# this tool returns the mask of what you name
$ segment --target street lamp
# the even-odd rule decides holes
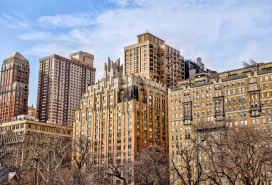
[[[37,185],[37,164],[39,161],[39,159],[38,158],[34,158],[35,163],[36,161],[35,168],[35,185]]]
[[[196,156],[197,160],[196,158],[197,166],[196,165],[197,169],[197,175],[196,173],[197,177],[197,185],[199,185],[199,159],[198,155],[199,147],[201,143],[202,142],[206,140],[202,139],[200,142],[196,142]]]

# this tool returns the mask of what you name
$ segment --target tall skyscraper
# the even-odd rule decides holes
[[[178,81],[185,78],[184,58],[177,49],[174,48],[165,44],[165,41],[147,32],[148,33],[141,34],[137,36],[138,40],[138,43],[125,47],[124,50],[125,74],[131,74],[129,73],[139,74],[143,75],[152,79],[158,82],[161,82],[169,87],[177,84]]]
[[[160,148],[162,152],[168,152],[167,95],[167,90],[165,85],[151,80],[150,78],[142,77],[132,74],[123,76],[123,65],[120,65],[120,60],[113,62],[109,60],[104,69],[104,78],[100,80],[94,85],[88,87],[88,91],[82,97],[80,110],[75,112],[74,132],[73,136],[76,141],[80,141],[84,140],[90,144],[92,152],[90,152],[96,156],[89,159],[95,159],[94,164],[104,164],[105,160],[105,156],[111,157],[116,157],[124,161],[132,162],[136,157],[142,151],[144,147],[155,146]],[[115,184],[121,183],[116,180]],[[131,170],[132,175],[133,171]]]
[[[83,93],[85,93],[87,86],[95,82],[95,74],[96,70],[93,65],[94,55],[90,54],[86,52],[79,51],[70,55],[69,59],[55,54],[40,59],[39,72],[38,97],[37,95],[37,116],[41,122],[49,122],[54,124],[68,126],[72,126],[73,120],[74,110],[78,110],[80,107],[80,99]]]
[[[18,52],[16,52],[10,56],[3,61],[1,72],[0,98],[0,123],[11,121],[15,116],[22,114],[27,114],[28,110],[28,103],[29,81],[29,61]]]

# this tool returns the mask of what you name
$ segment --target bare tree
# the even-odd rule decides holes
[[[98,151],[93,142],[87,138],[82,137],[78,140],[73,140],[73,156],[71,174],[72,177],[71,184],[81,185],[90,184],[112,184],[114,178],[118,179],[124,182],[126,185],[130,176],[130,172],[128,172],[130,162],[126,160],[122,160],[118,157],[114,156],[114,152],[109,154],[106,156],[102,153]]]
[[[26,140],[28,146],[26,151],[28,160],[34,159],[35,163],[30,163],[38,170],[40,177],[41,175],[42,181],[46,184],[53,184],[58,183],[59,177],[58,175],[62,175],[62,170],[70,167],[71,161],[71,139],[66,137],[60,136],[54,136],[46,134],[34,134]],[[39,163],[38,167],[36,163]]]
[[[93,147],[91,141],[84,137],[79,140],[74,140],[73,143],[73,156],[71,174],[72,177],[71,184],[79,185],[90,184],[95,182],[97,177],[96,177],[98,172],[97,169],[97,165],[95,162],[94,158]]]
[[[215,135],[211,134],[212,132],[208,133],[204,133],[206,134],[205,140],[205,144],[200,147],[205,151],[205,152],[208,162],[207,161],[208,168],[204,168],[204,173],[206,177],[206,180],[211,180],[214,184],[218,184],[219,185],[228,182],[228,184],[236,184],[238,179],[238,174],[234,173],[234,166],[221,165],[225,162],[220,160],[226,157],[224,156],[225,154],[221,144],[219,143],[223,141],[224,133],[228,130],[222,129],[215,131],[220,134]]]
[[[197,173],[199,177],[199,181],[203,181],[203,173],[202,164],[199,160],[197,163],[197,152],[199,153],[200,150],[197,144],[198,144],[195,140],[189,139],[188,139],[185,146],[182,143],[178,144],[177,142],[176,147],[177,149],[175,154],[175,158],[172,158],[170,162],[170,174],[172,178],[172,182],[173,181],[181,180],[182,184],[188,185],[197,184],[197,182],[196,173]],[[198,172],[197,172],[197,168],[198,168]]]
[[[114,155],[111,155],[106,158],[108,159],[104,164],[100,166],[100,173],[103,174],[103,175],[107,182],[113,181],[114,178],[123,182],[124,185],[127,185],[130,179],[131,180],[132,180],[133,174],[133,163],[127,159],[125,159],[121,160],[121,158]]]
[[[165,185],[169,184],[169,170],[168,166],[169,166],[168,154],[166,154],[162,153],[162,151],[160,147],[156,146],[149,146],[151,147],[147,147],[141,151],[140,155],[135,158],[134,164],[135,184],[147,185],[154,184]]]
[[[8,148],[9,142],[8,137],[10,140],[10,136],[13,134],[11,132],[7,132],[5,136],[2,136],[1,140],[0,138],[0,163],[5,163],[6,160],[10,155],[11,154],[9,149]]]
[[[40,133],[31,133],[26,136],[24,142],[22,146],[23,147],[22,151],[21,160],[21,167],[22,165],[21,171],[22,177],[24,181],[31,181],[32,178],[32,183],[37,184],[62,184],[61,180],[63,175],[63,171],[64,171],[70,168],[71,160],[71,139],[68,137],[58,136],[50,134]]]
[[[10,130],[8,131],[3,131],[2,129],[2,136],[0,142],[0,162],[10,170],[16,172],[16,173],[18,177],[21,182],[25,182],[25,181],[22,176],[22,174],[24,167],[29,165],[23,163],[22,158],[23,148],[23,143],[24,137],[20,135],[19,136],[15,133]]]
[[[67,184],[61,182],[63,171],[67,171],[70,167],[71,161],[71,138],[64,136],[58,136],[50,134],[31,132],[25,135],[15,135],[11,133],[10,137],[5,136],[3,140],[5,147],[5,153],[9,152],[8,153],[8,157],[3,158],[2,163],[9,169],[16,172],[22,184]]]
[[[210,166],[209,170],[206,170],[205,173],[206,177],[216,184],[221,184],[225,183],[232,184],[236,184],[240,182],[247,185],[255,185],[265,183],[268,179],[268,174],[271,173],[272,165],[272,140],[270,131],[263,131],[257,130],[253,128],[247,127],[239,127],[237,128],[230,128],[222,130],[217,136],[207,138],[206,146],[202,146],[205,151],[206,149],[206,153],[209,158]]]

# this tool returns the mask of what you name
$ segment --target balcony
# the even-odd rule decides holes
[[[256,117],[260,116],[261,109],[261,105],[259,103],[257,104],[252,103],[250,106],[250,108],[249,112],[251,117]]]
[[[255,111],[251,111],[250,109],[249,113],[250,111],[250,116],[253,117],[259,117],[260,115],[260,113],[256,113]]]
[[[192,101],[185,101],[187,102],[182,102],[183,105],[187,105],[191,106],[192,105]]]
[[[219,116],[220,116],[224,117],[225,115],[224,111],[215,111],[214,113],[214,117]]]
[[[250,107],[250,109],[253,109],[251,110],[256,109],[261,109],[261,107],[259,103],[256,104],[252,103]]]
[[[205,124],[193,127],[195,128],[193,129],[197,132],[201,132],[203,131],[207,132],[205,131],[210,131],[223,128],[226,128],[226,125],[223,123],[216,123],[215,125],[211,124]]]
[[[193,119],[194,118],[190,115],[186,115],[188,116],[183,116],[183,121],[187,121],[189,120],[192,121]],[[189,123],[187,122],[186,125],[191,124],[190,121]],[[184,122],[184,124],[185,124],[185,123]]]
[[[222,82],[230,81],[244,78],[247,78],[247,74],[237,74],[237,75],[226,77],[222,79]]]
[[[260,89],[254,89],[256,90],[250,90],[246,92],[249,94],[259,94],[260,93]]]
[[[213,82],[201,82],[203,83],[198,83],[191,85],[192,88],[197,87],[208,85],[213,84]]]
[[[224,95],[220,95],[212,98],[215,100],[224,99]]]
[[[269,68],[265,69],[267,68],[262,69],[256,73],[259,75],[270,73],[272,72],[272,70],[269,66]]]

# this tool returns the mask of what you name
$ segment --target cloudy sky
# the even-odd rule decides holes
[[[67,57],[71,53],[81,50],[86,51],[95,55],[95,66],[97,70],[96,78],[101,78],[103,71],[103,65],[109,56],[114,60],[120,57],[123,62],[123,47],[136,43],[138,34],[148,31],[166,41],[167,44],[179,49],[185,58],[194,60],[198,56],[202,57],[206,66],[218,71],[224,71],[234,68],[242,67],[242,61],[253,59],[258,62],[265,62],[272,61],[272,0],[266,0],[39,0],[0,0],[0,61],[17,51],[29,59],[31,67],[29,104],[36,106],[36,99],[38,80],[38,70],[39,58],[55,53]]]

